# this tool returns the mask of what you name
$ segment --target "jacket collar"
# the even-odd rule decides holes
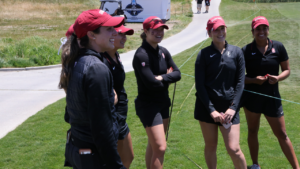
[[[268,38],[267,37],[268,41],[268,48],[266,52],[265,51],[265,55],[269,53],[273,47],[273,43],[272,40],[271,40]],[[255,39],[254,39],[251,45],[251,50],[257,50],[258,52],[257,46],[256,48],[256,43]]]
[[[82,47],[79,51],[79,57],[90,55],[95,56],[101,60],[103,63],[103,57],[100,55],[101,54],[91,49],[83,48]]]
[[[121,65],[119,59],[119,53],[117,52],[116,51],[115,55],[117,59],[117,61],[118,63],[115,62],[107,52],[102,53],[100,54],[104,56],[102,57],[106,57],[105,58],[109,63],[109,64],[113,66],[117,66]]]
[[[214,46],[213,42],[211,42],[211,47],[215,50],[219,51],[220,50],[216,49],[215,44]],[[225,39],[225,49],[227,49],[228,45],[228,43]]]
[[[159,49],[159,44],[155,50],[146,40],[143,40],[142,45],[143,48],[150,51],[154,53],[158,53]]]

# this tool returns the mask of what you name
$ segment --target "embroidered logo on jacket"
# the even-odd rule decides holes
[[[143,62],[140,64],[144,67],[145,66],[145,62]]]
[[[275,53],[275,48],[272,48],[272,53]]]
[[[216,53],[212,55],[209,56],[212,57],[215,55],[216,55]]]
[[[164,59],[165,57],[164,53],[163,52],[162,55]]]
[[[228,57],[232,56],[230,55],[230,51],[228,51],[227,54]]]

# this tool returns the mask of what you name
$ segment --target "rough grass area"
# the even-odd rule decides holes
[[[78,15],[85,10],[99,8],[100,4],[99,0],[53,0],[0,0],[0,67],[19,67],[36,66],[56,64],[61,63],[57,52],[60,45],[60,38],[65,36],[65,33],[71,24],[73,24]],[[179,32],[191,22],[192,18],[191,5],[187,0],[181,0],[171,3],[171,18],[168,23],[173,24],[172,29],[166,32],[165,37],[168,37]],[[133,36],[128,36],[126,48],[120,51],[121,53],[138,48],[142,42],[139,36],[141,34],[141,30],[137,30]],[[40,52],[33,52],[37,49],[46,49],[44,55]],[[31,42],[32,39],[39,39],[39,43]],[[129,23],[127,27],[131,27]],[[29,49],[32,52],[28,52]]]
[[[19,168],[63,168],[64,156],[65,135],[69,125],[63,121],[65,102],[65,98],[45,108],[30,118],[16,129],[0,140],[0,168],[6,168],[10,169]],[[164,168],[169,169],[197,169],[197,167],[189,158],[205,169],[207,168],[204,157],[204,142],[199,123],[194,119],[193,115],[195,99],[194,78],[194,65],[200,44],[203,48],[210,45],[211,41],[209,38],[203,45],[201,43],[177,55],[173,58],[176,64],[181,67],[181,72],[192,76],[182,75],[181,81],[177,83],[177,86],[168,143],[168,147],[165,155]],[[257,7],[262,9],[261,14],[267,17],[270,23],[270,33],[269,37],[274,40],[281,41],[285,46],[290,57],[291,75],[288,79],[280,83],[280,90],[282,98],[298,102],[300,102],[300,95],[296,92],[300,90],[299,73],[299,43],[300,37],[299,30],[299,25],[293,17],[299,19],[300,15],[292,15],[297,12],[290,11],[291,16],[284,14],[280,8],[283,4],[277,4],[258,4]],[[244,8],[245,4],[236,2],[229,0],[223,0],[220,7],[221,14],[224,18],[226,23],[232,23],[228,26],[227,41],[231,44],[241,47],[249,43],[253,40],[250,31],[251,20],[256,16],[251,17],[241,22],[237,22],[247,17],[259,9],[249,6],[249,8]],[[126,73],[126,78],[125,87],[128,94],[129,100],[128,124],[131,132],[135,158],[130,168],[137,169],[142,169],[146,168],[144,158],[147,141],[146,133],[141,123],[135,114],[134,101],[137,94],[136,80],[133,72]],[[268,123],[262,115],[259,136],[260,147],[259,154],[259,161],[262,168],[275,169],[290,169],[291,167],[282,152],[276,138],[273,134]],[[300,105],[289,103],[283,101],[287,133],[293,144],[298,160],[300,160],[300,129],[298,121],[298,112]],[[225,169],[232,169],[234,168],[230,158],[226,150],[220,133],[217,153],[218,161],[218,168]],[[241,137],[240,142],[242,151],[245,155],[248,165],[252,164],[247,144],[247,127],[244,112],[240,111],[241,125]],[[172,84],[169,90],[172,99],[173,88]],[[298,7],[293,9],[300,9],[300,3],[294,3]],[[188,62],[184,63],[191,55],[192,57]]]

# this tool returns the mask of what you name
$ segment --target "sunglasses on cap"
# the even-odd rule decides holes
[[[151,19],[147,24],[147,25],[151,23],[153,20],[154,24],[162,23],[163,25],[163,21],[159,19],[154,18],[156,19]]]

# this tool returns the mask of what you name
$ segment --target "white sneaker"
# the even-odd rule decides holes
[[[257,164],[253,164],[250,169],[261,169],[261,167]]]

